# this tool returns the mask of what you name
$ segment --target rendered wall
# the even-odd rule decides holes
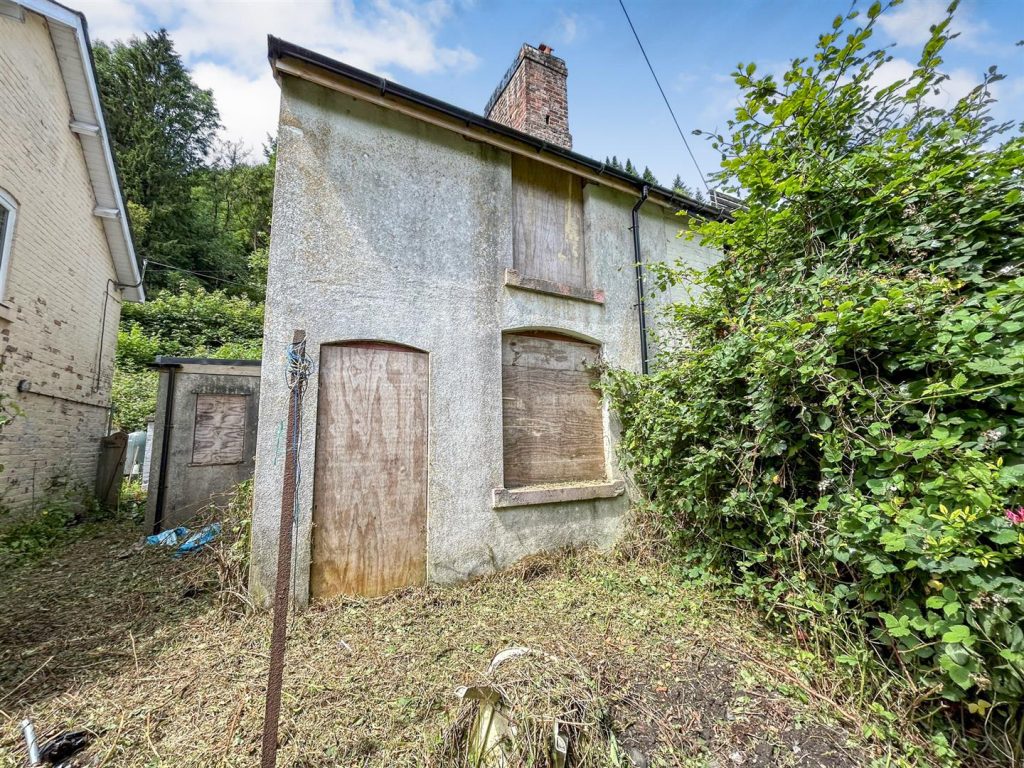
[[[21,412],[0,434],[0,526],[69,483],[92,490],[101,438],[106,435],[121,293],[112,283],[116,277],[101,223],[93,214],[95,203],[80,144],[69,128],[70,109],[51,41],[43,18],[26,11],[24,22],[0,14],[0,167],[0,186],[17,201],[18,208],[6,289],[0,303],[0,389]],[[18,392],[18,382],[25,381],[29,391]]]
[[[158,516],[161,531],[187,524],[212,503],[224,503],[239,483],[253,476],[260,386],[260,364],[244,366],[218,364],[211,360],[209,364],[187,364],[161,369],[150,463],[146,515],[146,531],[155,530]],[[243,460],[231,463],[199,465],[192,461],[197,399],[200,394],[219,395],[241,395],[247,397]],[[169,419],[167,405],[173,369],[173,395]],[[167,461],[163,461],[165,434],[168,442]]]
[[[286,76],[282,80],[282,105],[267,302],[259,437],[257,445],[251,589],[256,599],[267,600],[275,572],[284,447],[276,437],[285,424],[288,403],[283,352],[296,328],[307,331],[309,356],[318,361],[320,344],[359,339],[397,342],[429,353],[429,404],[427,578],[448,583],[501,568],[527,554],[572,543],[612,544],[629,501],[626,496],[567,503],[493,508],[492,489],[503,487],[501,332],[520,329],[554,330],[597,342],[610,365],[639,368],[639,338],[630,218],[634,198],[588,184],[584,192],[585,244],[596,287],[607,293],[603,306],[505,286],[505,270],[512,267],[511,165],[509,153]],[[318,388],[315,374],[306,392],[302,414],[295,581],[299,602],[307,597]],[[643,208],[643,246],[646,259],[686,259],[704,264],[709,255],[675,237],[677,222],[652,204]],[[621,479],[614,452],[615,419],[606,413],[606,456],[609,478]]]

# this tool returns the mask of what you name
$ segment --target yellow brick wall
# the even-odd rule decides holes
[[[0,314],[0,389],[22,413],[0,433],[0,527],[9,519],[12,512],[24,511],[44,499],[51,488],[69,483],[93,486],[100,437],[106,434],[114,353],[120,309],[120,291],[111,285],[115,272],[100,220],[92,214],[95,203],[79,140],[69,128],[70,108],[44,18],[27,12],[23,22],[0,15],[0,186],[19,203],[9,268]],[[28,381],[29,391],[18,393],[17,384]],[[109,289],[104,331],[104,297]]]

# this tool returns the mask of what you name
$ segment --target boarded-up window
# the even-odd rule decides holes
[[[515,269],[522,276],[546,281],[558,285],[580,288],[589,288],[583,243],[582,182],[578,177],[527,158],[512,156],[513,207],[513,252]]]
[[[196,399],[196,411],[192,460],[192,464],[207,465],[237,463],[244,460],[244,451],[247,399],[247,395],[213,394],[197,394]]]
[[[601,400],[598,392],[592,386],[598,376],[593,368],[599,357],[599,346],[551,333],[505,334],[503,341],[503,399],[504,483],[507,488],[537,484],[600,480],[606,477]]]

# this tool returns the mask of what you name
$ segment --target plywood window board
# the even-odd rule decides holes
[[[512,156],[513,209],[513,259],[515,272],[527,280],[539,281],[541,285],[551,286],[549,293],[588,293],[590,283],[584,251],[582,181],[574,175],[527,158]]]
[[[509,333],[503,337],[502,377],[503,381],[504,488],[603,480],[606,476],[601,396],[592,386],[598,377],[594,368],[599,361],[600,347],[586,342],[550,333],[526,334]]]
[[[245,460],[245,437],[248,396],[237,394],[201,394],[196,394],[196,408],[192,457],[192,465],[214,465],[239,463]]]

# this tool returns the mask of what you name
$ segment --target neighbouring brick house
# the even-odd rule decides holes
[[[57,486],[93,487],[101,438],[107,434],[114,355],[121,301],[143,301],[140,275],[100,105],[84,16],[47,0],[0,1],[0,269],[0,391],[20,412],[0,433],[0,525],[40,501]]]
[[[535,551],[573,544],[614,542],[629,501],[616,457],[617,421],[593,386],[600,363],[640,370],[651,356],[658,305],[679,295],[649,297],[644,290],[645,263],[681,261],[697,268],[711,263],[718,254],[676,235],[687,223],[676,212],[721,217],[723,212],[570,151],[565,63],[546,48],[523,47],[482,117],[300,47],[271,37],[270,58],[282,95],[269,269],[255,477],[250,588],[256,600],[266,600],[274,582],[289,401],[284,350],[297,328],[307,332],[307,353],[316,364],[303,399],[295,530],[295,600],[349,593],[374,594],[425,581],[449,582],[492,571]]]

